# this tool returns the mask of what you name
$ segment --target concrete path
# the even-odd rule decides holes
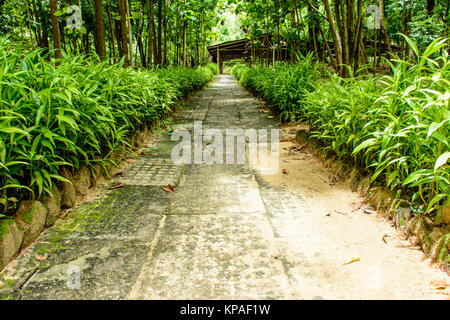
[[[346,242],[352,221],[344,220],[339,230],[324,222],[323,213],[311,211],[304,197],[286,188],[270,185],[259,172],[246,165],[176,165],[171,160],[171,152],[174,145],[169,136],[165,136],[151,147],[148,155],[139,158],[118,181],[124,184],[123,188],[111,191],[104,189],[99,196],[74,211],[64,220],[43,234],[37,242],[10,265],[0,276],[0,281],[10,298],[19,299],[362,299],[383,298],[388,299],[443,298],[430,288],[430,283],[438,273],[421,260],[421,253],[404,248],[374,249],[380,257],[376,263],[384,267],[382,274],[375,273],[373,264],[362,261],[343,266],[344,259],[356,254],[363,257],[371,254],[372,246],[359,239],[359,233],[351,234],[354,243]],[[203,127],[223,130],[229,128],[276,128],[276,123],[265,113],[259,111],[261,104],[255,99],[230,76],[218,76],[212,84],[191,100],[187,109],[174,119],[173,128],[192,130],[194,120],[203,121]],[[161,189],[169,184],[175,187],[175,193],[169,193]],[[38,261],[35,256],[48,256],[45,261]]]

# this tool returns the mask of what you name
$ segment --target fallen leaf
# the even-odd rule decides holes
[[[372,206],[367,206],[363,208],[364,213],[369,214],[375,214],[377,213],[376,209]]]
[[[387,244],[387,241],[384,239],[391,236],[388,236],[390,235],[384,234],[382,238],[383,242]]]
[[[290,138],[284,138],[279,141],[281,142],[287,142],[293,140]]]
[[[48,255],[41,256],[39,255],[35,255],[35,256],[34,258],[39,261],[46,261],[48,259]]]
[[[167,187],[163,188],[164,191],[169,192],[174,192],[174,188],[169,184]]]
[[[347,214],[345,213],[334,209],[335,212],[342,215],[347,216]]]
[[[160,154],[158,153],[153,153],[150,155],[154,156],[158,156]]]
[[[67,209],[62,212],[60,216],[60,219],[65,219],[69,213],[73,211],[73,208],[69,208],[71,209]]]
[[[360,209],[362,207],[363,203],[364,202],[352,202],[350,205],[351,211],[353,212]]]
[[[163,167],[159,166],[155,166],[154,169],[161,169]]]
[[[445,290],[448,286],[449,288],[450,284],[447,281],[443,280],[433,280],[435,281],[431,281],[430,283],[435,289],[440,290]]]
[[[352,263],[360,261],[360,258],[358,257],[352,257],[352,258],[347,261],[348,262],[343,263],[343,265],[347,265]]]
[[[124,187],[124,185],[122,184],[117,184],[119,185],[115,185],[108,188],[108,190],[114,190],[119,189]]]

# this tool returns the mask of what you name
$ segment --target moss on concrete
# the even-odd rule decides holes
[[[22,217],[21,215],[23,221],[27,224],[31,224],[34,218],[35,214],[35,206],[34,206],[30,208],[31,209],[23,213]]]
[[[0,240],[3,240],[6,235],[10,232],[10,228],[9,226],[12,222],[12,220],[8,220],[10,219],[6,220],[0,220]]]
[[[447,244],[450,240],[450,234],[448,234],[441,239],[439,245],[438,243],[439,249],[437,258],[438,262],[445,264],[450,264],[450,256],[448,251]]]

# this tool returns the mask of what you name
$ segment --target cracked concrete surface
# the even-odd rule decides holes
[[[5,269],[0,276],[7,297],[15,299],[404,299],[445,298],[429,286],[430,281],[446,277],[424,261],[420,252],[381,243],[379,239],[388,227],[385,223],[364,217],[349,220],[344,217],[327,220],[322,213],[313,210],[305,196],[286,187],[270,184],[258,171],[247,165],[175,165],[170,158],[174,144],[168,135],[150,147],[152,155],[141,156],[119,179],[125,186],[116,190],[103,190],[97,198],[83,205],[41,236],[38,241]],[[217,76],[214,82],[192,99],[186,109],[174,119],[173,129],[193,130],[193,121],[202,121],[204,129],[251,128],[276,128],[277,124],[265,112],[258,112],[262,105],[230,76]],[[78,268],[80,287],[75,289],[67,284],[71,279],[68,270],[70,266]],[[344,266],[343,262],[353,254],[361,256],[360,262]],[[352,223],[359,223],[374,232],[353,232]],[[161,189],[170,183],[175,187],[175,193],[167,193]],[[35,260],[36,255],[49,255],[46,261]]]

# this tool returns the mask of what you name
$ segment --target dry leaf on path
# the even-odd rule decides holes
[[[352,202],[350,205],[351,211],[353,212],[360,209],[364,203],[365,202]]]
[[[169,184],[167,187],[163,188],[164,191],[169,192],[174,192],[174,188]]]
[[[382,238],[383,242],[387,244],[387,241],[384,239],[391,236],[388,236],[390,235],[384,234]]]
[[[343,264],[343,265],[347,265],[352,263],[360,261],[360,258],[358,257],[352,257],[351,259],[344,263]]]
[[[281,142],[287,142],[292,141],[292,138],[284,138],[279,141]]]
[[[48,259],[48,255],[40,256],[39,255],[35,255],[35,256],[34,258],[39,261],[46,261]]]
[[[430,283],[435,289],[440,290],[445,290],[448,286],[449,288],[450,284],[447,281],[443,280],[433,280],[435,281],[431,281]]]
[[[73,211],[73,208],[69,208],[71,209],[67,209],[63,211],[62,212],[60,216],[59,215],[60,219],[65,219],[69,213]]]
[[[368,205],[370,206],[365,206],[363,209],[364,213],[372,215],[376,214],[377,212],[375,207]]]
[[[119,189],[124,187],[124,185],[122,184],[117,184],[119,185],[115,185],[108,188],[108,190],[114,190]]]

